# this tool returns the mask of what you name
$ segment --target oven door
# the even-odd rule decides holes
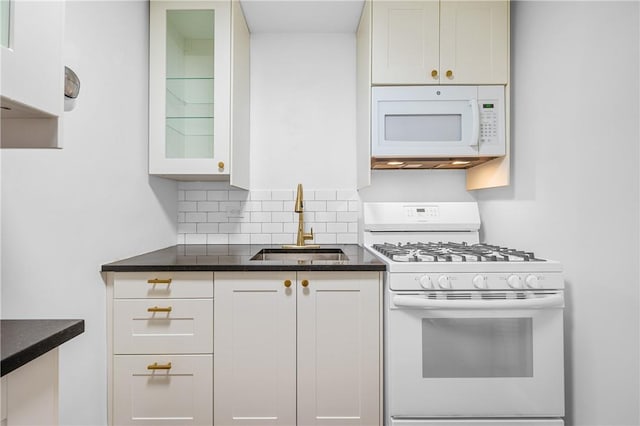
[[[388,293],[387,344],[387,381],[388,415],[394,419],[436,417],[560,417],[564,415],[563,320],[563,292],[543,292],[459,293],[431,292],[427,294]]]

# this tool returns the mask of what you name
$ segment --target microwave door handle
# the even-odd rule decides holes
[[[559,293],[539,298],[523,299],[495,300],[459,300],[437,299],[428,299],[424,297],[405,295],[394,295],[392,299],[393,305],[398,308],[443,309],[452,309],[459,310],[463,309],[476,310],[517,309],[531,309],[560,308],[564,306],[564,299],[563,294]]]
[[[472,116],[472,130],[471,139],[469,145],[472,146],[477,146],[479,143],[479,129],[480,127],[478,99],[470,99],[470,104]]]

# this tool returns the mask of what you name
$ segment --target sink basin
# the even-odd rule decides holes
[[[349,259],[347,255],[340,249],[325,248],[307,249],[262,249],[249,260],[254,260],[267,261],[271,260],[292,261],[344,261]]]

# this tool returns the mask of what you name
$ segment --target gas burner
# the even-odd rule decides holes
[[[411,243],[401,244],[386,243],[381,244],[373,244],[372,248],[394,261],[401,262],[489,262],[530,261],[539,261],[532,252],[528,252],[481,243],[474,244],[447,242]]]

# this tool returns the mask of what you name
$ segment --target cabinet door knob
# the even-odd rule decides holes
[[[309,283],[309,281],[305,279],[301,281],[301,285],[304,287],[308,287]]]
[[[284,282],[284,286],[288,288],[291,287],[292,283],[291,280],[285,280]]]
[[[453,71],[451,70],[447,70],[446,73],[446,77],[448,78],[452,78],[453,76]]]
[[[437,78],[438,76],[438,71],[435,69],[434,68],[431,72],[431,76],[434,78]]]
[[[224,169],[225,164],[223,163],[225,162],[220,161],[218,164],[218,168],[220,169]]]

